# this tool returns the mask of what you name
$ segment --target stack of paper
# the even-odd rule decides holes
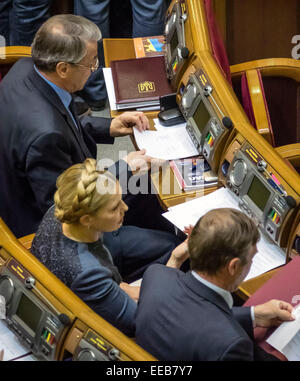
[[[292,314],[296,320],[282,323],[275,331],[267,340],[267,342],[280,352],[284,354],[289,361],[300,361],[300,304],[293,310]]]
[[[185,226],[196,224],[200,217],[207,213],[208,211],[219,208],[233,208],[242,211],[239,207],[239,198],[226,188],[221,188],[205,196],[197,198],[170,208],[163,216],[171,222],[178,228],[183,231]],[[272,269],[285,264],[286,256],[283,250],[274,243],[261,231],[261,238],[257,245],[258,252],[254,257],[250,271],[245,280],[247,280],[262,274]]]
[[[20,342],[17,336],[8,328],[4,322],[0,318],[0,350],[4,350],[4,356],[3,361],[37,361],[36,357],[32,355],[32,352]]]
[[[153,131],[148,130],[140,132],[134,127],[134,136],[139,149],[146,149],[146,154],[155,158],[167,160],[171,160],[184,158],[194,156],[199,154],[199,153],[190,138],[185,128],[176,128],[166,128],[165,130]]]

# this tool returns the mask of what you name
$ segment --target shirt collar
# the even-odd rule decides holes
[[[71,94],[65,90],[61,88],[43,76],[36,67],[34,64],[34,68],[38,75],[45,81],[49,84],[56,93],[62,102],[64,106],[68,109],[72,98]]]
[[[233,306],[233,299],[231,293],[226,290],[221,288],[210,282],[202,278],[197,272],[193,271],[191,271],[192,275],[199,281],[217,293],[221,296],[222,296],[228,305],[231,310]]]

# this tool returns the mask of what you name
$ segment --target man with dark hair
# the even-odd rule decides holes
[[[231,293],[236,290],[248,273],[254,256],[257,251],[256,245],[259,239],[259,232],[253,221],[244,214],[234,209],[224,208],[210,211],[198,221],[189,238],[188,247],[190,258],[191,271],[187,273],[161,265],[151,265],[143,276],[136,321],[136,342],[160,360],[173,361],[260,360],[274,360],[275,358],[256,347],[253,341],[253,330],[255,326],[266,327],[277,325],[282,321],[292,320],[292,306],[288,303],[277,300],[272,300],[264,304],[253,307],[233,307],[233,299]]]
[[[83,88],[91,73],[99,69],[97,43],[101,38],[101,32],[95,24],[81,16],[62,14],[48,19],[40,28],[36,34],[32,46],[32,58],[21,58],[9,71],[0,84],[0,214],[14,234],[18,237],[36,232],[38,226],[44,214],[53,203],[56,179],[66,169],[74,164],[82,162],[87,158],[96,158],[97,149],[96,143],[114,143],[114,137],[132,134],[132,126],[135,125],[141,131],[149,128],[149,121],[142,112],[125,112],[113,120],[88,116],[79,119],[74,109],[73,99],[71,94]],[[132,170],[144,164],[149,165],[151,158],[145,155],[144,151],[130,152],[125,158],[117,163],[115,171],[123,187],[126,180],[132,174]],[[119,174],[123,174],[123,182]],[[130,208],[134,212],[136,208]]]

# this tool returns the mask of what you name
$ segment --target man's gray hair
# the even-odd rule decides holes
[[[100,29],[91,21],[81,16],[70,14],[61,14],[49,18],[39,29],[36,34],[32,44],[32,57],[38,69],[46,71],[55,71],[57,62],[79,63],[86,54],[86,41],[99,41],[102,37]]]

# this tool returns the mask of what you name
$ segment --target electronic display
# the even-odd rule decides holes
[[[42,315],[42,311],[37,307],[35,303],[32,302],[26,295],[22,293],[16,313],[16,316],[23,322],[35,333],[39,323]]]
[[[177,47],[179,42],[178,39],[177,31],[175,28],[175,32],[174,32],[172,37],[170,41],[171,54],[172,56],[174,51]]]
[[[193,115],[193,119],[198,128],[201,133],[201,135],[205,127],[211,116],[210,115],[205,105],[204,106],[204,102],[201,101]]]
[[[248,190],[247,195],[257,206],[259,209],[263,211],[271,193],[264,185],[255,175]]]

